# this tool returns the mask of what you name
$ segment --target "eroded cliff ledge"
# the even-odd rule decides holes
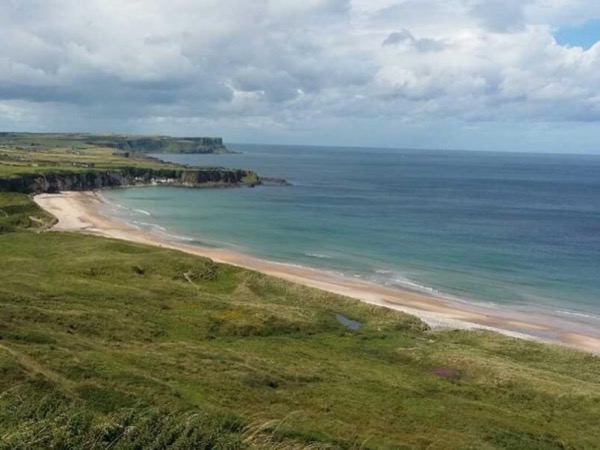
[[[151,169],[130,167],[111,170],[69,171],[23,174],[10,177],[0,178],[0,191],[26,193],[52,193],[62,191],[80,191],[107,188],[147,185],[158,185],[196,187],[229,187],[246,186],[253,187],[263,183],[254,171],[214,168],[190,169]]]

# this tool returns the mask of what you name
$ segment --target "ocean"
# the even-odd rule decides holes
[[[263,176],[286,178],[293,185],[235,189],[194,189],[167,187],[150,187],[106,191],[102,194],[110,203],[109,214],[142,228],[159,230],[175,240],[229,249],[273,261],[318,268],[386,285],[414,289],[461,301],[539,309],[600,319],[600,156],[536,154],[293,146],[231,145],[227,146],[240,154],[214,155],[153,155],[165,160],[193,165],[251,169]]]

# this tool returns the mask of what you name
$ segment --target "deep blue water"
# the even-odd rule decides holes
[[[233,155],[161,155],[162,159],[189,164],[253,169],[263,176],[286,177],[294,186],[211,190],[158,187],[108,191],[103,195],[112,202],[125,206],[114,213],[145,228],[156,224],[170,233],[211,245],[226,246],[267,259],[324,268],[386,284],[417,287],[468,300],[543,307],[600,314],[600,156],[336,148],[230,145],[230,149],[244,153]]]

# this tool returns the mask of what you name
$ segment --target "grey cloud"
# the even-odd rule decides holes
[[[391,46],[406,43],[413,46],[418,50],[424,52],[439,51],[444,49],[444,44],[438,40],[426,38],[416,39],[409,30],[403,28],[403,30],[389,34],[387,38],[383,41],[382,46]]]
[[[323,0],[299,3],[259,1],[245,8],[253,14],[266,13],[268,5],[273,5],[282,18],[278,21],[257,19],[248,21],[244,10],[237,17],[225,5],[208,12],[217,19],[224,17],[235,24],[227,28],[226,23],[213,34],[207,27],[216,28],[211,17],[204,18],[204,10],[193,3],[179,0],[177,4],[202,14],[198,23],[191,16],[180,28],[167,17],[157,19],[164,22],[165,29],[158,31],[142,27],[138,30],[113,28],[110,23],[102,25],[111,35],[103,35],[93,28],[102,22],[101,14],[94,18],[94,1],[75,10],[74,17],[69,17],[70,12],[67,7],[64,19],[58,20],[56,6],[73,2],[54,2],[54,6],[26,0],[10,10],[10,18],[4,29],[8,42],[26,34],[29,40],[18,48],[1,50],[0,55],[17,62],[22,54],[29,56],[26,66],[37,73],[36,85],[29,88],[20,79],[6,80],[0,90],[0,97],[7,99],[22,99],[34,102],[61,101],[86,106],[95,102],[112,103],[120,109],[125,102],[138,101],[142,110],[151,104],[198,102],[206,110],[215,109],[232,100],[233,96],[230,85],[243,90],[264,92],[264,101],[283,103],[295,99],[299,92],[317,92],[324,86],[360,79],[352,72],[340,77],[336,70],[336,56],[325,56],[323,46],[313,38],[307,39],[306,28],[319,19],[348,13],[349,0]],[[306,23],[297,31],[293,31],[299,17],[288,12],[298,13]],[[155,5],[161,12],[165,2],[149,2],[149,12]],[[36,53],[32,50],[37,41],[45,43],[45,48]],[[113,19],[119,15],[119,3],[115,2]],[[54,67],[46,68],[45,61],[53,61]],[[77,21],[86,19],[90,20],[83,26]],[[122,34],[122,45],[117,39]],[[23,7],[27,2],[32,9]],[[282,27],[289,33],[282,34]]]
[[[234,129],[254,129],[261,124],[277,124],[281,129],[310,128],[318,122],[377,119],[387,123],[445,117],[467,120],[504,120],[508,117],[532,120],[597,120],[599,104],[588,101],[599,89],[600,56],[592,51],[583,53],[556,45],[546,28],[530,23],[522,1],[462,0],[368,0],[368,13],[349,0],[147,0],[143,2],[116,0],[22,0],[3,4],[0,14],[0,41],[10,44],[0,47],[0,127],[7,128],[15,117],[31,117],[32,124],[52,110],[77,118],[71,122],[87,129],[86,121],[108,124],[179,126],[199,120],[226,123]]]

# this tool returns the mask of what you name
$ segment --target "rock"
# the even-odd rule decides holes
[[[290,183],[286,180],[282,178],[264,177],[259,177],[259,180],[260,184],[267,186],[291,186],[291,183]]]
[[[7,178],[0,178],[0,191],[9,192],[32,193],[53,193],[61,191],[80,191],[107,188],[154,184],[191,187],[221,187],[252,186],[260,183],[256,173],[251,171],[216,168],[180,169],[146,169],[134,167],[125,167],[109,171],[68,172],[23,174]]]

